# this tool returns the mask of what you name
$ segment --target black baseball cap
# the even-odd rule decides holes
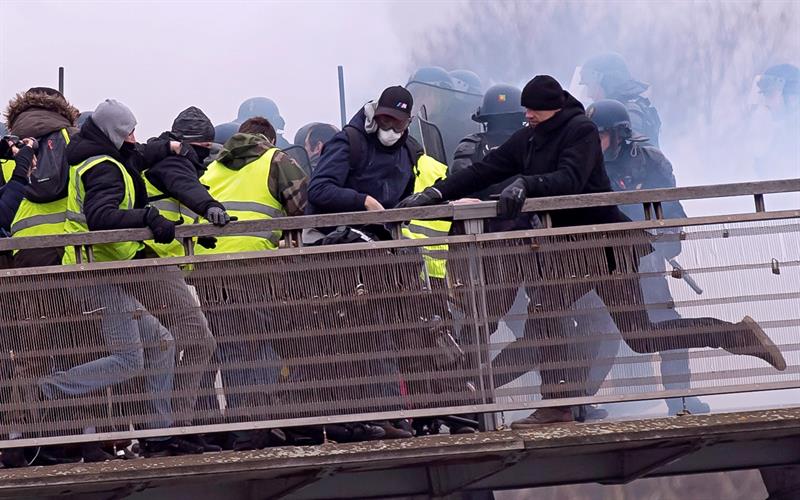
[[[377,107],[375,111],[375,115],[387,115],[399,120],[407,120],[410,118],[413,105],[413,99],[411,93],[401,86],[393,86],[384,90],[379,98]]]

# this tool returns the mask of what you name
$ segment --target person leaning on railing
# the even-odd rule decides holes
[[[526,198],[606,192],[612,190],[605,170],[597,126],[585,115],[583,106],[550,76],[540,75],[529,81],[522,92],[521,103],[526,109],[527,127],[517,132],[505,143],[475,164],[402,201],[397,208],[426,206],[456,199],[509,177],[515,177],[514,181],[501,192],[497,213],[511,219],[521,212]],[[786,362],[778,349],[757,324],[749,317],[735,324],[712,318],[684,318],[652,323],[643,307],[621,312],[620,307],[631,295],[638,304],[644,303],[638,281],[625,285],[620,279],[600,282],[595,289],[608,307],[624,339],[635,352],[646,353],[700,347],[723,348],[735,354],[747,354],[760,358],[779,370],[786,369]],[[587,373],[585,369],[542,369],[542,396],[546,399],[583,396]],[[631,221],[616,206],[556,211],[552,215],[553,226],[559,227]],[[526,326],[524,343],[536,345],[536,340],[548,340],[561,335],[559,325],[551,319],[531,315]],[[540,424],[574,420],[571,407],[540,408],[530,416],[512,424],[516,428],[525,428]],[[550,361],[571,361],[570,346],[551,342],[546,346],[538,346],[538,359]],[[613,258],[613,252],[606,252],[609,270],[636,272],[636,267]],[[547,293],[540,296],[544,311],[559,310],[560,294]],[[545,258],[537,253],[535,258],[527,259],[526,281],[537,278],[536,261]],[[670,335],[674,329],[703,332],[691,335]],[[565,296],[580,297],[588,290],[580,289]],[[636,332],[643,328],[651,334],[643,337]],[[634,286],[632,294],[626,286]]]
[[[67,161],[71,165],[67,198],[67,221],[64,227],[65,234],[102,230],[150,227],[156,242],[167,243],[174,239],[174,223],[161,216],[156,208],[147,206],[146,188],[138,172],[172,153],[169,140],[140,146],[136,144],[134,133],[136,120],[132,112],[122,103],[109,99],[99,105],[67,147]],[[147,428],[167,428],[173,425],[171,398],[175,356],[175,343],[172,333],[150,312],[161,308],[157,287],[158,271],[154,271],[153,277],[135,285],[93,285],[76,289],[74,295],[84,311],[103,310],[101,331],[110,355],[41,378],[39,385],[44,399],[55,399],[86,394],[102,387],[114,386],[141,374],[146,366],[144,396],[157,395],[154,399],[146,398]],[[142,255],[144,245],[136,240],[114,243],[93,245],[94,259],[99,262],[132,260]],[[163,437],[142,439],[143,454],[200,453],[203,448],[180,438]],[[64,253],[63,264],[76,264],[75,249],[69,246]],[[83,262],[87,260],[86,252],[82,250]]]
[[[222,204],[213,198],[199,179],[205,168],[203,162],[209,154],[214,137],[214,128],[209,118],[198,108],[192,106],[180,112],[173,122],[171,129],[149,142],[170,141],[172,152],[146,168],[141,175],[146,187],[149,205],[157,208],[160,214],[177,224],[192,223],[200,213],[217,226],[224,226],[231,220]],[[176,360],[176,371],[174,385],[173,411],[178,426],[196,424],[195,412],[202,375],[216,350],[216,343],[205,317],[177,266],[163,266],[158,268],[161,277],[159,284],[162,307],[171,313],[159,316],[160,321],[170,330],[177,343],[176,351],[182,353]],[[149,257],[180,257],[186,255],[183,245],[177,239],[165,244],[146,239],[145,254]],[[220,447],[208,443],[200,436],[188,436],[184,439],[200,446],[206,451],[220,451]],[[200,246],[214,247],[214,238],[201,238]]]
[[[381,210],[394,207],[403,197],[426,187],[446,173],[446,167],[424,153],[421,147],[408,133],[413,105],[412,94],[402,86],[385,88],[377,100],[369,102],[352,117],[349,123],[324,146],[319,163],[311,178],[307,214],[317,214]],[[402,360],[387,357],[362,363],[369,366],[347,367],[354,372],[368,372],[377,378],[388,379],[395,377],[398,370],[415,371],[409,354],[423,347],[419,343],[426,334],[387,327],[385,331],[375,332],[370,338],[351,338],[347,335],[339,335],[344,349],[349,349],[347,339],[365,350],[383,350],[391,353],[399,344]],[[327,244],[351,242],[350,236],[361,234],[364,239],[387,240],[393,238],[382,225],[368,225],[355,228],[321,228],[303,231],[304,244]],[[356,425],[344,430],[342,438],[355,440],[412,437],[408,420],[395,422],[383,421]],[[447,312],[446,301],[442,300],[437,312],[432,300],[422,304],[399,304],[397,308],[404,317],[387,320],[393,324],[424,319],[429,322],[435,315],[444,316]],[[403,237],[417,239],[432,236],[447,236],[450,224],[446,221],[413,221],[403,230]],[[423,248],[424,269],[433,282],[443,279],[445,271],[444,246]],[[400,400],[400,385],[393,381],[371,384],[371,389],[386,399]],[[383,311],[369,311],[365,323],[381,324]],[[426,333],[428,338],[440,328],[435,327]],[[418,266],[413,266],[417,274],[421,271]]]
[[[265,289],[255,289],[251,284],[248,267],[244,264],[239,271],[234,269],[223,278],[212,280],[198,280],[197,285],[201,301],[218,342],[215,359],[219,365],[229,415],[233,418],[266,418],[266,410],[270,406],[269,387],[275,383],[274,371],[268,366],[276,353],[283,359],[294,357],[290,339],[274,341],[269,338],[274,331],[275,323],[266,308],[247,307],[254,302],[267,302],[274,299]],[[217,158],[210,164],[200,180],[213,198],[222,204],[228,213],[242,221],[267,220],[278,217],[302,215],[306,204],[307,176],[295,161],[275,147],[276,131],[265,117],[253,117],[244,122],[236,133],[226,142]],[[195,252],[199,255],[277,250],[283,234],[279,231],[218,237],[214,248],[195,247]],[[266,445],[270,434],[254,431],[236,431],[222,444],[233,449],[251,449]],[[215,368],[204,375],[204,387],[211,387]],[[244,334],[251,338],[238,341],[237,336]],[[256,341],[251,340],[254,335],[260,336]]]

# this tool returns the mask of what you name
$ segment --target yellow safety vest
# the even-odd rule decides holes
[[[24,197],[16,213],[10,228],[13,237],[43,236],[64,233],[64,227],[66,220],[67,198],[65,197],[54,201],[45,203],[36,203]],[[66,129],[60,129],[66,143],[70,144],[70,138]]]
[[[218,161],[212,162],[200,180],[202,184],[208,186],[210,195],[224,205],[227,212],[241,220],[262,220],[285,216],[285,211],[281,204],[269,191],[268,182],[272,159],[278,148],[271,148],[257,159],[238,170],[230,169]],[[282,235],[281,230],[263,233],[250,233],[246,235],[217,237],[216,249],[207,249],[199,245],[195,245],[195,254],[213,254],[270,250],[277,249]]]
[[[164,194],[149,181],[144,173],[142,175],[147,191],[149,205],[156,207],[161,215],[167,219],[174,222],[183,221],[183,223],[191,223],[198,217],[190,209],[175,199]],[[151,249],[160,257],[178,257],[186,255],[182,244],[178,239],[166,244],[155,243],[153,240],[145,240],[144,244]]]
[[[415,169],[415,176],[414,193],[420,192],[431,186],[438,180],[447,176],[447,166],[426,155],[422,155],[418,160]],[[412,220],[401,229],[402,237],[409,239],[419,239],[431,237],[440,237],[448,235],[452,224],[450,221],[436,220]],[[448,249],[447,245],[434,245],[423,247],[423,256],[428,274],[432,278],[444,279],[446,275],[446,254]]]
[[[4,183],[8,183],[10,180],[14,169],[16,165],[14,159],[8,159],[6,160],[0,160],[1,169],[2,171],[2,175]]]
[[[124,210],[133,210],[135,200],[135,189],[133,179],[122,164],[108,155],[98,155],[87,159],[81,163],[71,167],[70,172],[67,200],[66,222],[64,226],[65,233],[80,233],[89,231],[86,220],[84,209],[85,189],[83,177],[92,167],[104,162],[110,162],[118,167],[122,175],[125,187],[125,194],[118,208]],[[98,262],[131,260],[144,245],[137,241],[92,245],[94,260]],[[76,264],[76,259],[74,247],[66,247],[62,264]],[[87,262],[87,257],[84,249],[82,261]]]

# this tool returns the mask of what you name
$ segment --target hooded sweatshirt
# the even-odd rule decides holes
[[[67,147],[67,159],[70,165],[78,165],[92,156],[107,155],[122,163],[131,177],[134,185],[134,210],[125,210],[118,208],[125,195],[125,185],[123,176],[118,167],[110,161],[104,161],[94,166],[82,176],[85,190],[84,209],[89,230],[105,230],[146,227],[145,220],[147,197],[145,185],[140,176],[140,171],[170,155],[169,141],[155,141],[142,146],[127,143],[118,149],[112,141],[95,123],[93,114],[83,126]],[[122,128],[106,122],[106,129],[122,130]]]

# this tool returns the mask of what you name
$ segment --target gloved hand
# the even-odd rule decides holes
[[[410,208],[426,206],[438,204],[443,201],[443,197],[440,191],[433,187],[429,187],[418,193],[413,194],[400,201],[396,208]]]
[[[27,185],[30,179],[28,178],[35,152],[33,148],[27,145],[26,145],[18,149],[14,157],[15,161],[15,167],[12,173],[12,178],[14,178]]]
[[[519,177],[514,181],[501,192],[498,204],[498,216],[507,219],[512,219],[517,217],[521,212],[527,196],[527,189],[526,184],[523,178]]]
[[[216,226],[225,226],[231,219],[228,213],[222,208],[216,206],[208,207],[205,217],[211,223]]]
[[[212,249],[216,248],[217,238],[210,236],[201,236],[197,238],[197,243],[202,247],[208,249]]]
[[[172,242],[175,238],[175,223],[163,217],[155,207],[149,207],[145,215],[145,223],[152,232],[153,234],[153,240],[157,243],[164,244]]]

